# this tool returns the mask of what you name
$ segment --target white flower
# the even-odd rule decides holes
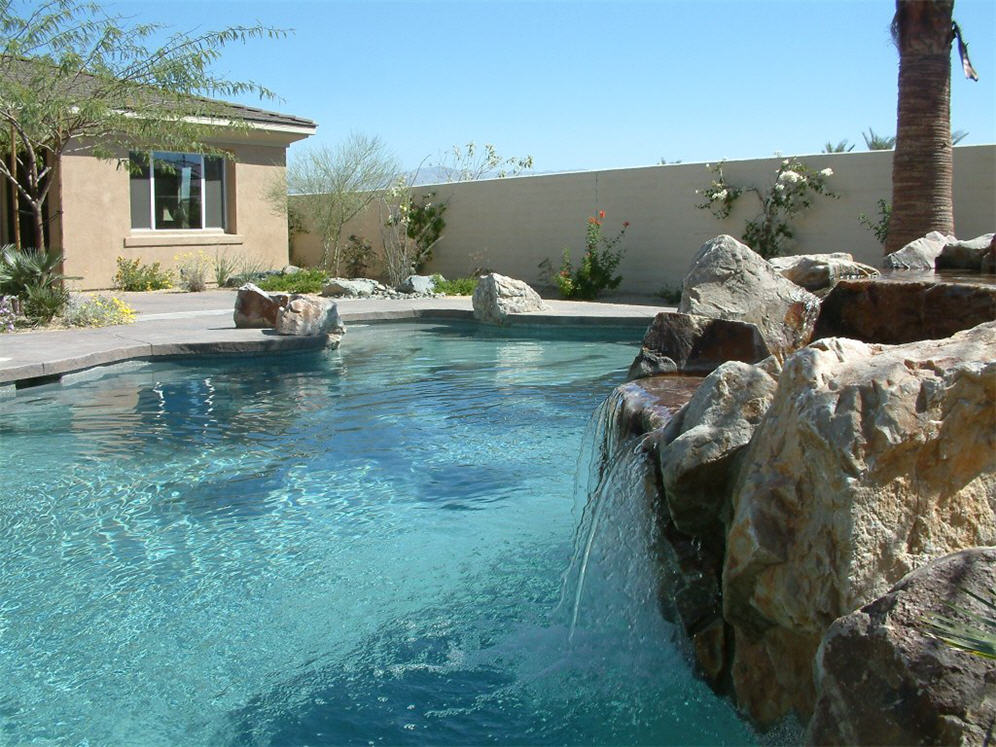
[[[782,162],[782,166],[787,166],[789,163],[789,159],[784,159]]]
[[[708,169],[712,168],[710,163],[706,163],[705,166]]]
[[[834,172],[833,171],[830,167],[822,169],[819,173],[820,175],[826,177],[832,176]]]
[[[785,185],[779,182],[774,185],[774,189],[779,192],[784,191],[785,187]]]
[[[803,180],[802,176],[796,172],[791,170],[786,170],[781,173],[778,178],[778,181],[784,181],[794,184]]]
[[[716,200],[721,200],[719,201],[725,200],[728,195],[728,192],[725,188],[714,194],[713,199]]]

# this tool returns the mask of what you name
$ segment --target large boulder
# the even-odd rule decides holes
[[[484,322],[501,325],[506,322],[509,315],[547,310],[547,306],[537,292],[524,282],[495,273],[491,273],[480,277],[473,293],[472,299],[474,318]]]
[[[338,343],[344,333],[344,328],[335,303],[327,298],[311,295],[292,295],[286,307],[280,309],[274,329],[278,334],[302,336],[328,335],[332,343]]]
[[[330,278],[324,286],[321,295],[328,297],[369,298],[379,291],[387,289],[379,282],[371,279],[363,278],[348,279],[344,278]]]
[[[766,358],[771,354],[755,324],[672,312],[659,312],[644,335],[641,348],[629,369],[628,380],[659,374],[679,372],[692,375],[706,375],[724,362],[732,360],[753,363]]]
[[[757,326],[769,350],[776,355],[786,355],[809,343],[819,309],[819,298],[782,276],[770,263],[745,245],[728,235],[721,235],[707,242],[700,248],[684,281],[682,296],[678,312],[751,323]]]
[[[948,645],[930,634],[931,624],[943,620],[973,623],[961,610],[994,619],[979,599],[991,599],[996,587],[996,547],[968,549],[945,556],[909,573],[884,596],[836,621],[824,637],[816,661],[816,684],[819,695],[806,734],[807,744],[896,745],[991,745],[996,721],[996,665],[994,661]],[[986,631],[977,620],[972,627]]]
[[[287,306],[290,300],[290,295],[279,293],[268,293],[252,283],[246,283],[239,288],[237,293],[234,310],[234,323],[237,328],[271,328],[275,326],[280,309]]]
[[[658,450],[665,500],[672,521],[680,532],[692,535],[702,535],[729,519],[727,505],[735,457],[745,448],[773,399],[781,366],[773,356],[758,365],[735,362],[724,363],[704,379],[689,402],[670,422],[662,433]]]
[[[408,294],[414,294],[424,296],[433,295],[436,282],[433,276],[409,275],[402,282],[398,289],[402,292]]]
[[[812,292],[828,290],[843,278],[875,277],[881,273],[875,268],[855,261],[850,253],[839,252],[826,254],[796,255],[772,258],[768,261],[781,274],[794,283]]]
[[[875,599],[908,572],[938,556],[965,547],[996,544],[996,359],[996,323],[987,323],[945,339],[894,346],[872,345],[838,337],[816,342],[785,361],[772,403],[742,455],[742,467],[734,484],[723,574],[724,617],[736,630],[733,680],[739,704],[760,721],[772,721],[791,708],[806,716],[813,706],[812,660],[824,632],[835,619]]]
[[[900,344],[919,340],[943,338],[985,322],[996,320],[996,286],[963,282],[947,282],[928,280],[843,280],[824,298],[814,332],[814,338],[847,337],[865,342]]]
[[[901,270],[927,272],[932,272],[935,268],[935,261],[942,251],[946,244],[958,242],[956,237],[943,234],[935,230],[926,235],[907,244],[899,250],[885,256],[883,260],[883,268],[890,270]]]
[[[935,260],[935,270],[965,270],[973,272],[992,271],[987,263],[994,251],[994,233],[989,233],[973,239],[946,243]]]

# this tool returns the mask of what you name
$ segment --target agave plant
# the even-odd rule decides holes
[[[987,610],[980,614],[949,603],[946,605],[966,620],[943,616],[937,616],[927,622],[929,634],[951,646],[990,659],[996,659],[996,589],[990,589],[990,599],[986,599],[963,588],[963,592],[980,603]]]

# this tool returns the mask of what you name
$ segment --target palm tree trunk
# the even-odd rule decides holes
[[[884,251],[890,253],[931,231],[954,234],[952,187],[953,172],[950,121],[950,56],[953,37],[952,26],[953,0],[897,0],[893,28],[900,54],[896,144],[893,163],[892,211]]]

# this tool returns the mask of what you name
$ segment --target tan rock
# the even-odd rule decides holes
[[[303,336],[328,335],[337,343],[345,332],[335,301],[315,295],[293,295],[285,308],[280,309],[274,329],[278,334]]]
[[[868,265],[855,261],[850,253],[838,252],[825,254],[795,255],[771,258],[769,262],[775,269],[792,282],[812,292],[828,289],[844,278],[874,277],[881,274],[877,269]]]
[[[481,276],[472,296],[473,309],[475,318],[484,322],[501,325],[505,323],[510,314],[526,313],[545,310],[549,308],[543,301],[537,292],[524,282],[495,273]]]
[[[751,323],[757,326],[769,350],[775,355],[786,355],[807,344],[811,339],[820,304],[817,297],[784,277],[759,255],[731,236],[721,235],[707,242],[700,248],[684,281],[682,296],[678,311],[683,313]]]
[[[234,312],[234,323],[237,328],[271,328],[275,326],[279,310],[289,303],[290,298],[289,294],[269,293],[250,283],[246,283],[239,288],[236,298]]]
[[[724,513],[728,512],[729,486],[733,472],[734,457],[747,445],[769,406],[775,393],[780,364],[772,357],[757,365],[735,362],[725,363],[705,378],[679,417],[673,420],[662,436],[659,452],[662,482],[670,516],[679,530],[688,534],[697,535],[722,522]]]
[[[793,694],[811,687],[811,664],[818,640],[834,620],[881,595],[904,574],[938,556],[964,547],[996,544],[996,323],[990,322],[947,338],[898,346],[870,345],[839,337],[818,341],[786,360],[771,406],[742,456],[743,464],[732,493],[733,516],[728,532],[723,578],[724,616],[748,645],[737,647],[733,681],[739,695],[751,691],[749,652],[760,648],[783,673],[763,697],[764,704],[747,704],[751,713],[768,719],[781,713]]]

